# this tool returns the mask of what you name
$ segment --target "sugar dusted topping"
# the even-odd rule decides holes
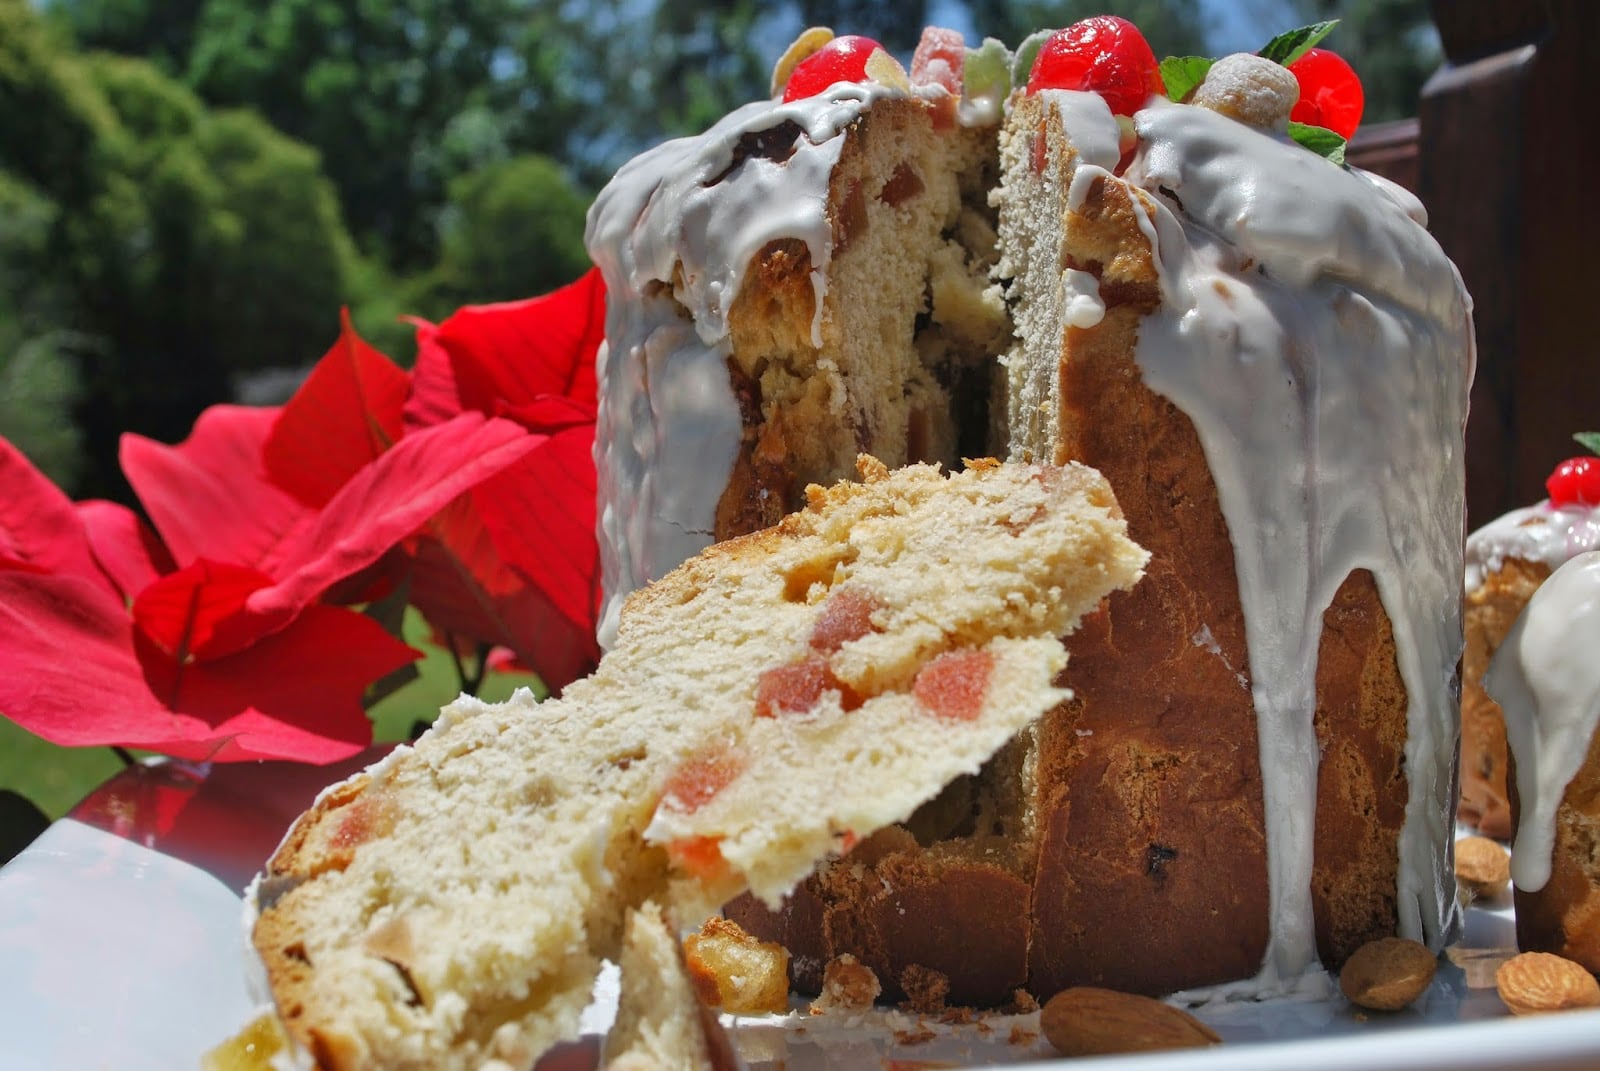
[[[1511,863],[1513,882],[1524,891],[1538,891],[1549,881],[1557,811],[1567,786],[1582,765],[1600,721],[1600,672],[1594,655],[1600,650],[1600,550],[1578,554],[1559,566],[1534,594],[1491,661],[1484,683],[1486,691],[1501,705],[1505,717],[1508,747],[1514,759],[1520,810]]]

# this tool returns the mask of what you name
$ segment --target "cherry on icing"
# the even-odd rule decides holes
[[[1582,456],[1567,459],[1558,464],[1545,482],[1551,505],[1558,507],[1571,505],[1600,506],[1600,457],[1590,456]]]
[[[833,39],[795,66],[785,87],[782,101],[789,102],[818,95],[838,82],[860,82],[868,80],[865,65],[874,52],[883,51],[883,46],[873,39],[859,35],[844,35]]]
[[[1150,96],[1164,93],[1158,62],[1142,34],[1130,21],[1107,15],[1087,18],[1051,35],[1039,49],[1026,87],[1029,94],[1048,88],[1097,92],[1116,115],[1131,115],[1140,109]]]
[[[1313,48],[1287,66],[1299,82],[1300,96],[1290,115],[1291,121],[1327,128],[1347,139],[1352,137],[1360,123],[1364,108],[1364,92],[1358,77],[1349,63],[1335,53],[1324,49]]]

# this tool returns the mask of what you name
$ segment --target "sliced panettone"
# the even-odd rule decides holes
[[[461,699],[416,743],[323,795],[286,839],[258,885],[255,939],[289,1035],[324,1068],[524,1068],[553,1043],[574,1036],[601,959],[618,957],[628,912],[652,900],[686,926],[746,887],[775,900],[822,858],[899,819],[986,758],[1066,694],[1054,682],[1066,659],[1058,639],[1110,591],[1137,579],[1146,555],[1128,540],[1109,486],[1089,468],[980,463],[951,478],[926,465],[891,472],[867,458],[861,483],[809,491],[809,506],[772,529],[713,547],[629,601],[615,646],[595,674],[541,705],[524,695],[496,706]]]

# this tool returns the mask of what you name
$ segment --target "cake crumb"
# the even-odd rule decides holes
[[[1018,988],[1014,991],[1011,1005],[1006,1011],[1010,1014],[1025,1015],[1040,1011],[1040,1005],[1036,998],[1025,989]]]
[[[1019,1024],[1013,1026],[1008,1037],[1008,1044],[1012,1046],[1031,1046],[1038,1040],[1038,1033]]]
[[[850,1013],[863,1011],[872,1006],[881,992],[881,983],[871,968],[861,963],[852,955],[845,953],[836,957],[825,966],[821,993],[809,1008],[810,1014]]]
[[[910,964],[900,975],[900,984],[908,999],[901,1006],[908,1010],[925,1014],[938,1014],[944,1010],[950,986],[948,977],[941,972],[916,964]]]
[[[780,944],[758,940],[729,919],[712,915],[699,931],[684,940],[685,964],[698,996],[703,1003],[733,1014],[783,1014],[788,1008],[789,953]]]
[[[932,1040],[937,1036],[936,1032],[920,1021],[915,1030],[896,1030],[893,1035],[897,1044],[905,1046],[911,1046],[925,1043]]]

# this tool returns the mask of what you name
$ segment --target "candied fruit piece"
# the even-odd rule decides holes
[[[931,714],[949,720],[974,720],[981,714],[994,664],[993,654],[980,650],[958,650],[941,654],[919,670],[913,683],[913,695]]]
[[[825,653],[837,652],[844,644],[878,630],[872,623],[871,616],[882,608],[882,603],[874,597],[855,588],[842,587],[831,593],[812,629],[809,643],[814,650]]]
[[[681,813],[691,814],[707,803],[743,772],[746,764],[742,756],[731,748],[715,748],[698,753],[687,760],[669,776],[663,788],[662,804]]]
[[[813,654],[799,661],[771,668],[763,672],[758,680],[755,704],[756,717],[776,717],[781,714],[798,714],[814,709],[826,691],[834,691],[840,694],[841,704],[846,711],[860,707],[861,699],[853,690],[834,675],[826,658],[819,654]]]

